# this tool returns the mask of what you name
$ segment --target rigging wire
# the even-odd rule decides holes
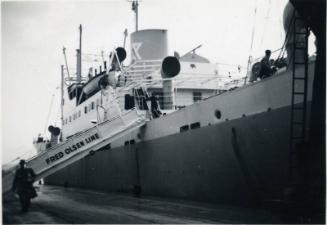
[[[291,26],[295,18],[293,14],[293,16],[291,18],[290,22],[289,22],[287,31],[285,37],[284,42],[282,46],[281,51],[277,58],[278,61],[281,57],[285,56],[284,55],[286,50],[286,45],[290,38],[290,34],[292,33],[293,29],[293,27]]]
[[[53,103],[55,94],[52,94],[52,96],[49,109],[48,113],[45,127],[43,133],[43,135],[44,137],[46,132],[47,126],[49,123],[50,116]]]
[[[264,27],[263,36],[262,34],[261,39],[260,46],[262,46],[265,36],[267,25],[268,20],[270,17],[270,16],[271,0],[269,0],[269,3],[267,12],[264,22]]]
[[[257,0],[256,0],[255,4],[254,15],[252,31],[251,38],[251,43],[249,53],[248,61],[246,71],[248,72],[252,62],[253,43],[254,42],[255,30],[256,21],[257,7]],[[247,75],[244,80],[244,84],[245,86],[247,79]]]
[[[252,30],[251,41],[250,50],[250,54],[249,54],[251,57],[253,49],[253,45],[255,33],[256,18],[257,10],[257,0],[255,3],[254,18]]]
[[[54,123],[55,127],[58,121],[58,124],[62,125],[61,122],[61,118],[60,120],[61,114],[61,105],[59,104],[58,110],[56,114],[56,117]]]

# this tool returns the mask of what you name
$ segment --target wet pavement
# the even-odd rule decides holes
[[[128,194],[118,194],[72,188],[67,188],[41,185],[38,189],[38,197],[32,200],[32,205],[29,212],[25,213],[21,213],[18,199],[13,194],[3,198],[3,224],[35,224],[39,223],[54,224],[114,224],[160,224],[164,223],[175,224],[226,223],[230,224],[249,223],[263,224],[264,223],[282,223],[279,216],[275,215],[268,211],[248,209],[178,200],[165,198],[147,197],[138,198]]]

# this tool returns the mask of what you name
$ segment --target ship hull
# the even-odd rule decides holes
[[[46,183],[54,185],[61,185],[65,183],[71,186],[109,191],[136,192],[146,195],[174,197],[199,201],[244,205],[255,205],[259,202],[281,199],[290,182],[289,170],[291,99],[292,75],[290,70],[249,85],[212,97],[173,113],[148,122],[145,127],[123,138],[116,143],[111,143],[111,147],[105,148],[93,155],[85,158],[46,178]],[[314,60],[309,63],[309,70],[307,112],[307,118],[310,118],[310,111],[314,65]],[[297,104],[301,104],[300,100],[295,100]],[[305,131],[308,132],[308,125]]]
[[[185,132],[121,147],[99,151],[94,156],[89,156],[58,172],[46,178],[46,183],[56,185],[63,185],[65,181],[71,186],[109,191],[132,192],[139,184],[142,194],[147,195],[175,197],[200,201],[242,205],[257,204],[255,202],[282,198],[283,190],[288,186],[289,172],[289,122],[290,112],[290,107],[284,107],[279,109],[269,111]]]

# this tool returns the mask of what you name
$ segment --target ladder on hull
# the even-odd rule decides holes
[[[306,125],[307,103],[307,94],[308,72],[308,44],[309,28],[306,23],[305,20],[298,15],[294,9],[293,22],[293,29],[292,60],[292,95],[291,104],[290,139],[290,150],[289,161],[290,165],[289,169],[290,179],[291,183],[296,184],[298,180],[299,159],[298,157],[301,146],[300,145],[305,143],[306,139]],[[303,26],[299,26],[300,23]],[[303,27],[300,29],[298,28]]]
[[[53,147],[48,150],[37,155],[27,160],[27,165],[33,169],[36,174],[36,180],[40,179],[52,174],[61,169],[81,159],[97,150],[104,147],[114,141],[142,126],[147,122],[145,115],[139,113],[135,110],[130,110],[120,116],[101,123],[83,132],[76,134],[68,139],[64,142]],[[14,167],[9,170],[3,171],[2,186],[2,192],[3,194],[11,190],[11,188],[13,181],[16,167]]]

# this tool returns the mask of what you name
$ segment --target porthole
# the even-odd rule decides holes
[[[221,111],[220,110],[216,110],[215,113],[215,117],[218,119],[222,118],[221,117]]]

